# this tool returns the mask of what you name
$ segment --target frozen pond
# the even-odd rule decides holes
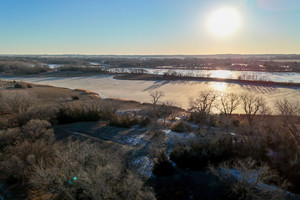
[[[113,78],[113,75],[99,75],[95,76],[69,77],[0,77],[0,78],[8,80],[26,81],[39,84],[50,84],[54,86],[63,87],[73,89],[79,88],[93,91],[98,93],[103,97],[108,97],[132,100],[143,102],[152,102],[149,93],[154,90],[164,91],[165,95],[161,100],[164,101],[169,101],[184,108],[189,108],[189,99],[196,96],[199,91],[210,89],[220,92],[232,92],[237,94],[241,94],[247,92],[265,97],[269,105],[271,106],[275,100],[285,98],[300,101],[300,88],[276,87],[270,87],[251,85],[247,85],[232,83],[217,82],[197,81],[153,81],[131,80],[118,80]],[[236,112],[242,112],[241,109]]]
[[[271,81],[276,82],[289,82],[300,83],[300,73],[293,72],[267,72],[245,71],[241,71],[219,70],[196,70],[174,69],[162,69],[142,68],[105,68],[112,72],[125,72],[129,73],[131,72],[135,73],[142,72],[148,74],[155,74],[162,75],[167,74],[171,75],[173,74],[178,76],[201,77],[219,78],[230,79],[253,80]]]
[[[102,68],[107,70],[111,72],[124,73],[137,73],[156,74],[160,75],[169,74],[175,74],[180,76],[201,77],[222,78],[231,79],[254,80],[270,81],[279,82],[289,82],[300,83],[300,73],[292,72],[268,72],[250,71],[246,71],[214,70],[196,70],[178,69],[164,68],[160,69],[152,68],[115,68],[107,66],[106,67],[99,63],[90,63],[92,66]],[[50,68],[56,68],[62,66],[58,64],[49,64]]]

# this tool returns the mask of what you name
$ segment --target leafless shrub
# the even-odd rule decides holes
[[[84,121],[89,121],[108,120],[112,120],[115,116],[116,111],[120,108],[120,103],[117,101],[108,101],[88,100],[76,100],[78,101],[66,102],[62,103],[58,106],[58,110],[56,114],[56,119],[58,123],[68,123]]]
[[[56,113],[56,119],[58,123],[62,124],[67,123],[71,123],[85,121],[98,121],[100,118],[100,111],[98,104],[97,104],[93,101],[78,100],[78,101],[69,102],[61,103],[58,108],[58,110]]]
[[[15,91],[11,92],[3,92],[1,96],[1,100],[3,104],[4,110],[11,113],[19,113],[24,112],[30,108],[34,103],[34,99],[26,92],[22,91]]]
[[[172,163],[170,161],[166,155],[166,153],[165,152],[161,152],[157,157],[157,159],[154,163],[154,165],[152,169],[153,174],[157,175],[158,176],[168,176],[173,174],[174,170]]]
[[[282,99],[284,100],[279,100],[275,101],[275,108],[277,112],[277,113],[280,117],[280,119],[282,131],[288,131],[295,140],[296,141],[300,144],[300,140],[299,135],[300,137],[299,129],[296,125],[296,124],[299,119],[299,103],[297,102],[290,101],[286,99]]]
[[[234,110],[235,111],[237,109],[241,101],[238,95],[237,95],[233,93],[225,93],[220,95],[220,100],[219,98],[218,105],[215,107],[221,112],[219,113],[231,116]]]
[[[17,140],[20,134],[20,129],[18,128],[11,128],[13,129],[1,130],[0,133],[0,152],[6,147],[14,144]]]
[[[13,145],[7,147],[0,161],[1,174],[7,176],[6,179],[15,179],[19,183],[24,183],[28,181],[29,177],[27,174],[33,169],[33,165],[38,163],[42,161],[45,162],[52,162],[54,152],[54,148],[48,144],[43,141],[39,141],[33,142],[28,141],[20,142],[20,141]]]
[[[217,94],[213,91],[211,90],[208,90],[199,92],[196,98],[192,99],[190,99],[190,111],[192,111],[194,115],[195,118],[197,118],[197,122],[198,121],[202,122],[206,120],[208,116],[211,112],[215,102],[217,98]]]
[[[103,101],[101,105],[100,103],[100,109],[103,120],[104,119],[110,120],[116,113],[117,110],[121,107],[121,103],[116,101],[104,101],[104,103]]]
[[[282,99],[284,100],[279,100],[275,101],[275,107],[277,111],[277,115],[278,114],[284,117],[285,119],[287,116],[289,120],[291,118],[289,117],[299,116],[299,111],[300,113],[299,107],[299,103],[294,101],[290,101],[286,99]]]
[[[32,88],[32,85],[28,83],[22,82],[17,82],[16,84],[15,82],[14,88],[21,89]]]
[[[52,130],[51,128],[51,124],[48,122],[44,120],[32,119],[27,124],[22,127],[22,131],[23,135],[22,136],[23,138],[32,142],[39,140],[43,140],[46,142],[50,142],[53,140],[54,136],[53,128]]]
[[[23,126],[24,125],[32,119],[36,119],[48,121],[52,123],[56,122],[55,121],[55,114],[56,110],[54,107],[50,106],[46,106],[32,105],[27,111],[20,113],[15,116],[13,120],[16,121],[19,126]]]
[[[30,183],[35,189],[40,191],[45,194],[56,194],[57,199],[78,199],[82,198],[97,199],[155,199],[151,191],[145,188],[143,182],[133,173],[123,169],[118,155],[113,155],[101,150],[94,144],[82,142],[69,142],[66,144],[61,144],[56,151],[55,162],[47,164],[42,162],[34,167]]]
[[[3,95],[3,91],[0,90],[0,113],[1,115],[4,111],[4,106]]]
[[[49,127],[52,125],[48,122],[43,120],[30,120],[27,124],[22,127],[18,128],[10,128],[5,130],[1,130],[0,133],[0,150],[2,150],[6,147],[11,146],[22,143],[22,142],[26,141],[32,143],[43,140],[47,143],[49,143],[53,142],[54,136],[53,130]]]
[[[150,93],[150,97],[152,98],[153,109],[155,113],[156,111],[157,104],[158,104],[160,99],[166,95],[161,91],[151,91]]]
[[[280,188],[284,188],[289,184],[285,181],[281,181],[276,171],[271,170],[267,165],[263,164],[259,164],[253,160],[249,159],[244,160],[238,160],[227,162],[221,165],[217,168],[213,167],[210,167],[210,171],[214,174],[219,177],[222,182],[227,185],[229,192],[228,194],[230,198],[245,200],[243,199],[263,200],[268,199],[275,200],[286,199],[286,193]],[[267,185],[271,183],[276,183],[280,186]]]
[[[182,133],[192,132],[193,130],[193,128],[187,123],[183,121],[179,121],[181,122],[174,124],[171,128],[171,130],[175,132]]]
[[[244,94],[240,96],[242,103],[243,108],[247,118],[248,122],[250,126],[253,126],[255,116],[260,114],[265,115],[267,114],[269,109],[268,108],[266,105],[265,99],[261,98],[263,97],[258,97],[254,95],[247,93]]]

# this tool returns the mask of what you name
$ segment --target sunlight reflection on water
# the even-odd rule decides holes
[[[210,84],[212,88],[213,89],[220,92],[224,92],[227,88],[227,83],[223,82],[211,82]]]
[[[232,77],[233,72],[228,70],[217,70],[213,71],[210,75],[210,77],[215,78],[227,78],[231,79]]]

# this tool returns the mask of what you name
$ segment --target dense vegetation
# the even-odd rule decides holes
[[[299,112],[299,103],[287,100],[277,100],[272,109],[267,107],[263,98],[247,94],[241,96],[237,96],[232,94],[225,94],[219,97],[213,91],[207,91],[199,93],[195,99],[191,100],[191,110],[192,112],[188,121],[199,125],[195,138],[188,140],[183,140],[174,147],[168,156],[170,160],[161,159],[155,164],[156,174],[164,173],[163,175],[169,175],[170,170],[166,171],[163,166],[167,165],[171,161],[175,163],[177,168],[188,170],[202,171],[207,169],[219,178],[224,187],[226,186],[227,193],[226,198],[233,199],[292,199],[297,197],[291,197],[283,190],[288,190],[296,193],[300,193],[300,161],[298,158],[300,155],[300,144],[299,125],[300,121]],[[237,119],[242,120],[241,124],[236,122],[237,118],[232,113],[236,108],[240,103],[245,111],[245,117]],[[187,132],[191,127],[187,127],[189,122],[179,122],[172,129],[177,132]],[[160,188],[159,191],[168,191],[170,196],[176,196],[177,189],[173,190],[167,187],[170,186],[164,182],[164,188]],[[174,175],[169,178],[170,181],[179,176],[184,179],[186,173],[176,170]],[[183,192],[187,195],[196,195],[196,191],[191,192],[193,186],[189,185]],[[210,114],[213,108],[217,109],[222,113],[218,116]],[[162,166],[161,173],[156,171]],[[274,115],[270,115],[272,110]],[[275,186],[275,189],[269,185]]]
[[[45,105],[44,97],[39,98],[31,94],[35,86],[31,87],[12,87],[17,84],[22,85],[27,85],[24,83],[13,83],[1,82],[4,86],[12,89],[0,89],[0,176],[1,185],[4,183],[10,187],[11,192],[18,195],[18,198],[31,199],[154,199],[153,192],[146,186],[141,178],[132,170],[126,166],[128,165],[126,153],[122,149],[104,148],[96,141],[84,139],[69,138],[57,139],[52,128],[52,125],[64,123],[71,123],[85,121],[97,121],[101,119],[109,120],[116,117],[115,112],[119,105],[118,103],[109,101],[99,103],[96,98],[75,96],[62,102],[56,107]]]
[[[47,96],[50,91],[40,94],[37,86],[33,85],[27,87],[28,83],[1,82],[0,101],[0,181],[8,186],[23,199],[160,199],[298,199],[293,193],[300,194],[300,163],[299,106],[297,102],[285,99],[275,101],[272,108],[267,107],[264,98],[252,95],[217,94],[212,91],[204,91],[191,99],[189,111],[184,111],[166,102],[161,102],[162,92],[154,91],[149,94],[153,104],[145,105],[146,109],[132,113],[120,112],[122,106],[130,103],[110,99],[104,100],[74,91],[67,94],[65,90],[55,98]],[[148,142],[142,147],[153,160],[152,176],[142,178],[129,161],[135,156],[135,151],[109,143],[105,144],[95,139],[77,136],[63,137],[54,132],[53,126],[87,121],[99,121],[106,126],[114,126],[128,131],[134,126],[144,127],[155,141],[155,147]],[[173,143],[166,142],[163,131],[170,130],[189,137]],[[245,114],[240,116],[233,114],[238,106],[242,107]],[[220,114],[213,114],[212,110],[218,110]],[[177,119],[183,112],[185,117]]]

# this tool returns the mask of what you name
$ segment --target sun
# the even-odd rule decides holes
[[[208,20],[208,27],[211,32],[215,35],[220,36],[227,36],[232,34],[236,31],[240,24],[240,18],[239,14],[235,9],[231,8],[222,8],[213,12],[210,16]]]

